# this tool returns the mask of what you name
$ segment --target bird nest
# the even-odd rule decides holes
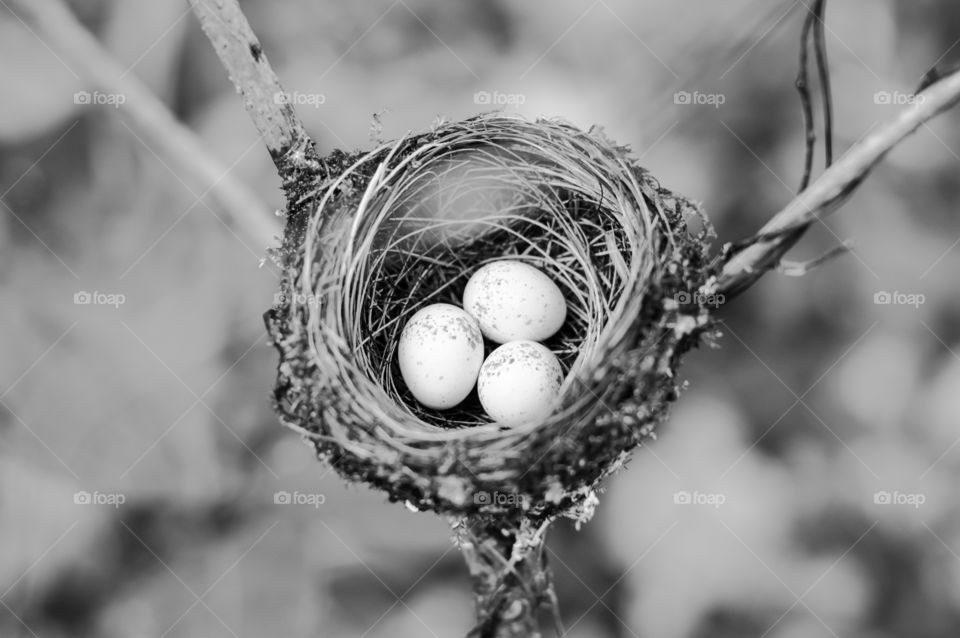
[[[285,277],[276,304],[266,315],[268,330],[281,357],[273,401],[282,421],[308,439],[320,455],[347,479],[369,483],[412,507],[459,515],[520,515],[539,520],[591,504],[594,488],[654,429],[680,390],[675,374],[679,360],[711,324],[707,299],[714,273],[706,253],[707,231],[690,233],[687,221],[702,214],[695,204],[663,188],[624,148],[613,145],[597,128],[586,133],[564,122],[485,115],[464,121],[440,123],[432,130],[353,155],[337,153],[327,159],[335,171],[304,198],[310,205],[290,212],[278,261]],[[544,343],[560,359],[565,375],[555,410],[545,419],[509,428],[486,417],[474,393],[455,409],[439,411],[420,406],[405,386],[396,359],[399,338],[406,321],[424,305],[440,302],[459,304],[466,281],[480,265],[505,257],[524,261],[546,272],[562,290],[569,310],[562,330]]]

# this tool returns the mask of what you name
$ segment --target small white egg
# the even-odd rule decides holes
[[[543,341],[557,332],[566,320],[567,306],[560,288],[544,273],[533,266],[517,260],[500,260],[483,265],[468,281],[463,296],[464,309],[478,320],[482,333],[491,340],[501,344],[516,340]]]
[[[488,415],[498,422],[510,426],[518,425],[547,417],[554,405],[563,377],[561,365],[555,355],[540,343],[528,341],[511,341],[495,349],[481,366],[477,387],[480,401]]]
[[[476,320],[459,307],[448,304],[432,304],[421,309],[412,316],[403,329],[398,348],[398,361],[402,378],[413,395],[424,406],[435,409],[448,409],[462,402],[474,387],[484,356],[483,339]]]

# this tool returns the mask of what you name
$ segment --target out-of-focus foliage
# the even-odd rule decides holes
[[[465,633],[471,614],[468,582],[443,520],[385,503],[379,494],[343,483],[275,423],[267,402],[275,360],[260,323],[276,282],[263,247],[228,231],[212,198],[190,190],[129,128],[121,106],[75,103],[74,92],[87,89],[54,52],[4,9],[0,19],[0,386],[0,636],[54,636],[451,636]],[[725,325],[719,348],[695,352],[682,369],[691,386],[656,443],[638,451],[628,468],[610,481],[595,520],[578,532],[560,524],[551,541],[551,558],[570,636],[953,637],[960,622],[960,505],[954,495],[960,472],[960,206],[960,118],[955,112],[935,121],[894,151],[840,214],[813,228],[796,253],[808,259],[850,237],[858,240],[855,252],[798,279],[772,275],[718,312]],[[605,126],[611,137],[631,145],[664,184],[703,202],[723,242],[745,237],[790,198],[800,178],[803,138],[793,81],[801,16],[788,2],[618,1],[358,2],[244,2],[267,53],[323,150],[367,146],[375,113],[386,138],[429,126],[436,116],[458,118],[495,107]],[[270,161],[193,17],[181,1],[126,0],[75,5],[106,46],[197,132],[207,148],[273,206],[282,203]],[[947,1],[839,0],[829,4],[827,36],[835,94],[837,146],[840,152],[907,103],[930,64],[957,60],[960,8]]]

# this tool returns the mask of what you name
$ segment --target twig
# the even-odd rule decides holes
[[[814,47],[818,71],[818,76],[821,87],[821,97],[824,122],[825,169],[833,164],[833,130],[832,89],[831,78],[828,66],[825,39],[825,20],[826,0],[816,0],[813,12],[813,16],[816,22],[813,29]]]
[[[818,79],[821,89],[824,126],[825,168],[831,166],[833,157],[832,103],[830,79],[827,63],[827,54],[823,34],[825,26],[824,19],[826,0],[814,0],[813,8],[808,7],[801,34],[801,42],[798,69],[795,85],[799,93],[805,133],[805,150],[804,165],[799,192],[807,188],[811,178],[817,138],[810,90],[808,80],[808,54],[812,35],[818,71]],[[809,226],[802,226],[782,237],[778,250],[781,256],[800,240]]]
[[[176,166],[178,175],[193,182],[204,193],[209,192],[225,213],[227,222],[259,245],[266,246],[277,235],[279,227],[258,195],[236,177],[204,148],[194,133],[174,117],[166,106],[140,81],[125,70],[115,58],[108,53],[60,0],[6,0],[17,7],[16,18],[34,26],[39,36],[73,63],[91,85],[104,93],[122,95],[125,100],[118,112],[130,120],[133,128],[150,149]]]
[[[799,191],[806,189],[810,181],[817,138],[808,75],[808,57],[811,32],[815,32],[815,43],[818,66],[818,77],[824,96],[823,102],[826,156],[826,167],[832,163],[832,105],[829,74],[826,67],[826,52],[823,39],[825,0],[816,0],[813,8],[809,8],[803,24],[798,69],[795,85],[800,97],[805,135],[805,147],[804,168]]]
[[[528,638],[541,635],[539,617],[542,609],[549,608],[554,616],[554,624],[561,636],[559,613],[554,605],[556,601],[551,574],[545,559],[545,534],[549,523],[544,524],[540,530],[533,530],[523,525],[515,527],[502,521],[465,519],[455,525],[456,537],[470,574],[474,591],[477,622],[468,634],[467,638]]]
[[[915,94],[921,92],[931,85],[939,81],[939,80],[960,70],[960,60],[943,66],[939,66],[935,65],[924,74],[918,87],[914,92]]]
[[[282,179],[290,202],[290,189],[295,187],[305,173],[315,178],[325,176],[324,165],[281,85],[247,20],[236,0],[189,0],[190,5],[236,88],[242,94],[246,110],[261,134]]]
[[[787,276],[796,277],[803,276],[825,262],[835,258],[852,250],[854,243],[852,240],[847,240],[838,246],[833,247],[821,255],[815,258],[801,262],[790,261],[781,259],[776,268],[778,273]]]
[[[808,42],[809,32],[812,24],[810,12],[804,21],[801,36],[801,42],[797,76],[795,80],[795,87],[800,95],[801,110],[805,135],[805,149],[803,171],[799,191],[803,191],[809,184],[811,176],[816,144],[816,130],[814,120],[811,96],[809,85],[808,60]]]
[[[894,120],[882,125],[858,143],[770,220],[759,232],[750,244],[730,255],[725,262],[716,288],[729,299],[749,287],[767,271],[776,267],[785,251],[782,247],[794,232],[837,210],[879,161],[895,146],[929,120],[960,102],[960,71],[941,79],[916,96],[914,104],[905,110]]]

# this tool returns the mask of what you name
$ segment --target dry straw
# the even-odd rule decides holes
[[[668,191],[634,161],[627,149],[610,143],[597,128],[586,133],[564,122],[486,115],[459,122],[441,122],[430,132],[405,138],[357,155],[334,158],[340,169],[308,197],[320,203],[289,219],[279,260],[285,274],[283,301],[267,313],[267,326],[281,357],[274,401],[284,423],[311,440],[319,454],[348,479],[368,482],[413,507],[457,515],[496,514],[543,520],[588,504],[598,481],[623,462],[628,452],[648,436],[680,389],[674,374],[681,356],[710,325],[708,307],[697,302],[713,280],[705,249],[706,232],[688,233],[687,220],[701,215],[695,204]],[[545,420],[511,428],[492,423],[473,396],[457,409],[440,412],[421,407],[404,386],[394,355],[406,319],[424,305],[437,302],[458,303],[469,274],[486,262],[506,257],[523,260],[547,272],[563,291],[570,311],[562,331],[546,343],[558,356],[567,373],[555,411]]]

